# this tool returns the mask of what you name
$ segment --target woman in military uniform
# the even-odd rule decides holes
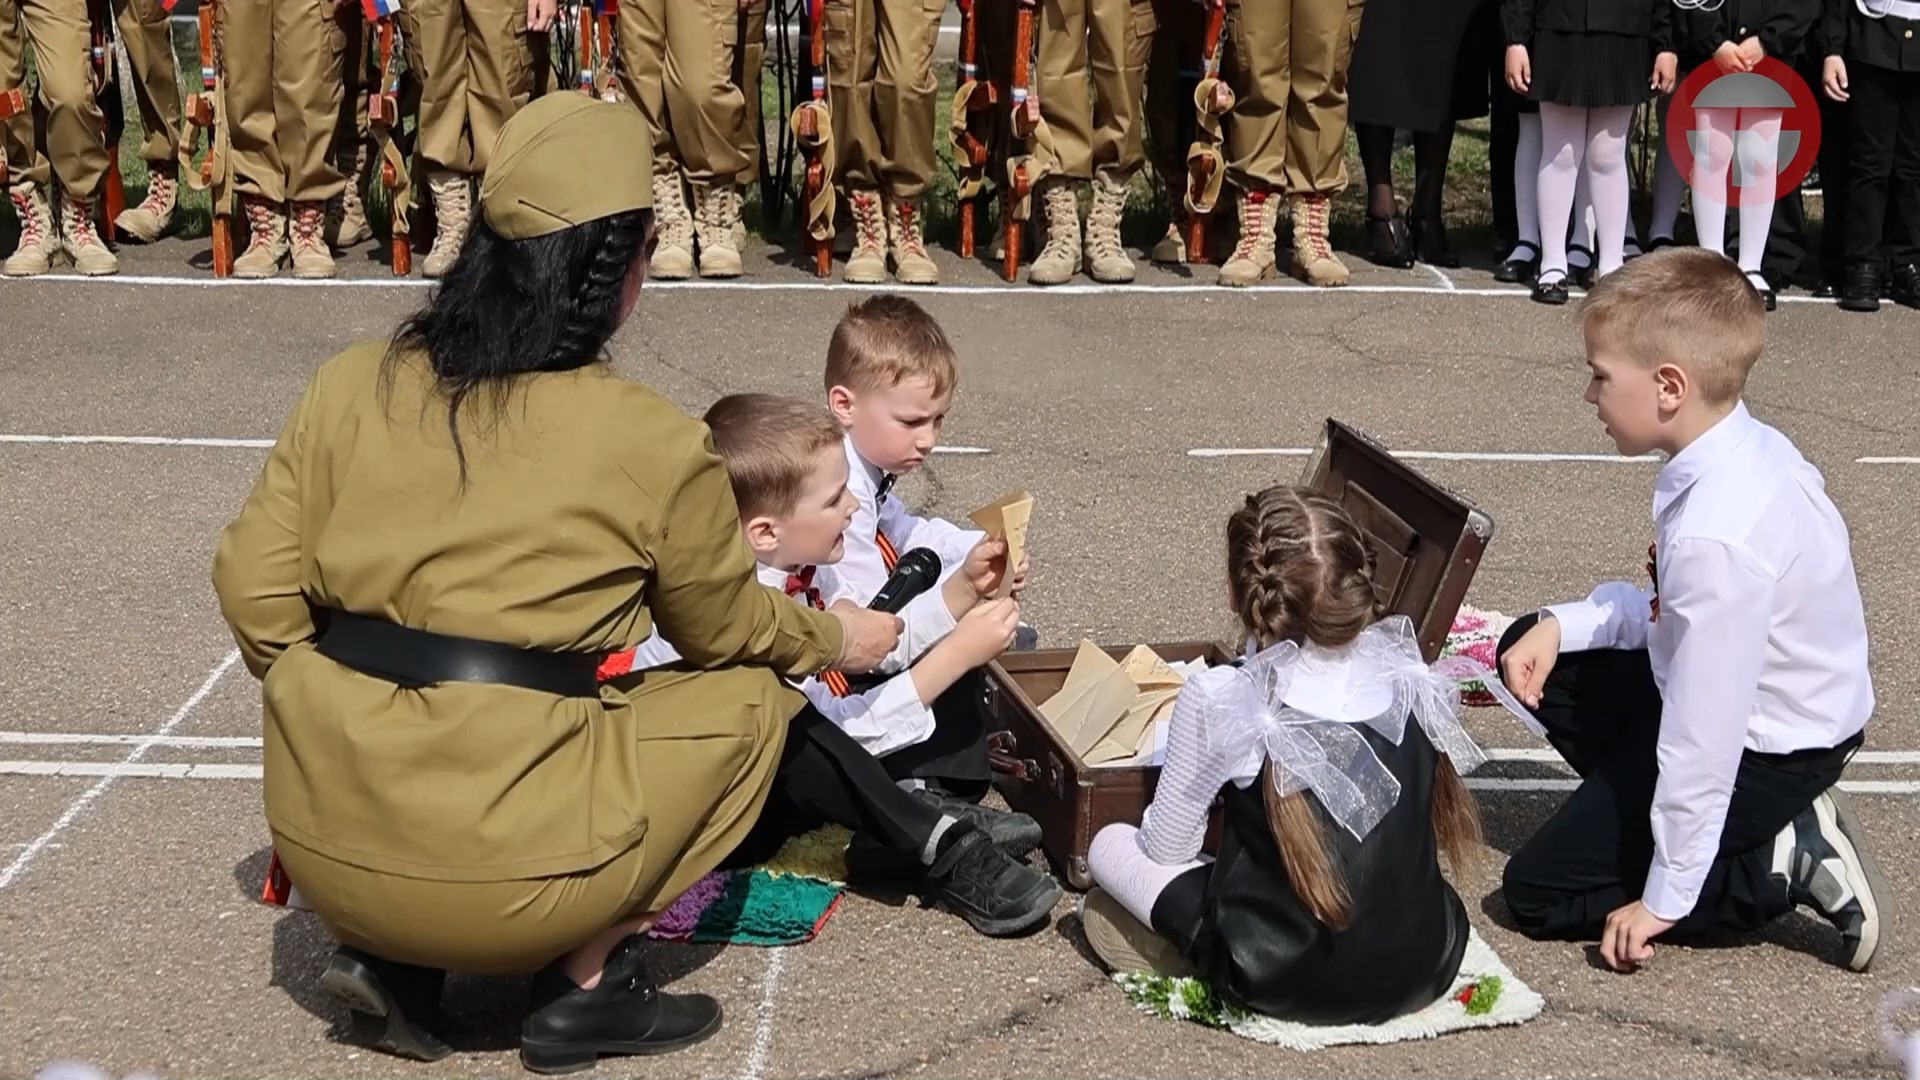
[[[699,1041],[719,1027],[720,1006],[705,996],[658,994],[642,966],[639,936],[687,887],[721,862],[754,825],[780,758],[787,723],[805,701],[782,677],[873,669],[898,638],[898,619],[867,610],[810,611],[757,582],[723,466],[703,425],[601,361],[603,347],[634,306],[652,239],[650,139],[639,111],[571,93],[537,98],[506,124],[481,187],[475,231],[431,299],[390,341],[359,345],[325,363],[309,383],[215,557],[214,586],[249,670],[263,680],[265,807],[277,855],[300,893],[342,944],[322,982],[349,1002],[360,1038],[390,1052],[431,1060],[449,1051],[433,1030],[443,972],[538,972],[521,1042],[524,1064],[540,1072],[586,1067],[602,1052],[656,1052]],[[600,658],[643,640],[657,626],[688,662],[596,686]]]

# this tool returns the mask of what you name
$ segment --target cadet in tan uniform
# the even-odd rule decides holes
[[[91,36],[85,6],[77,0],[0,0],[0,96],[19,89],[26,107],[3,120],[5,174],[9,198],[21,227],[19,245],[1,268],[8,277],[48,273],[53,257],[65,251],[80,274],[105,275],[118,272],[117,258],[103,241],[95,217],[95,202],[103,192],[108,163],[101,112],[92,94],[90,67]],[[46,111],[46,154],[36,146],[36,120],[32,95],[27,93],[25,47],[32,45],[39,85],[38,102]],[[62,192],[57,216],[49,188],[56,177]]]
[[[1241,237],[1217,279],[1224,285],[1245,285],[1273,276],[1276,264],[1274,244],[1281,199],[1286,198],[1291,219],[1294,274],[1312,285],[1346,285],[1349,271],[1334,255],[1328,237],[1332,197],[1346,187],[1347,70],[1362,8],[1361,0],[1226,0],[1228,46],[1223,70],[1238,101],[1224,123],[1229,182],[1237,189]]]
[[[831,111],[837,169],[831,181],[839,186],[854,226],[854,248],[843,273],[847,282],[883,283],[891,261],[896,281],[905,284],[937,284],[938,268],[926,253],[920,201],[930,186],[936,164],[934,114],[938,90],[931,64],[940,18],[949,0],[825,0],[829,107]]]
[[[341,943],[322,984],[348,1001],[359,1038],[389,1052],[431,1060],[449,1051],[433,1030],[444,972],[538,972],[521,1043],[524,1064],[542,1073],[587,1067],[600,1052],[657,1052],[695,1042],[718,1029],[720,1008],[710,997],[659,993],[643,966],[641,935],[654,917],[733,850],[756,823],[803,695],[786,681],[823,670],[872,671],[899,640],[897,617],[851,607],[815,612],[758,583],[724,467],[703,424],[602,361],[605,344],[636,303],[652,234],[649,135],[637,110],[571,92],[539,97],[504,126],[479,193],[474,233],[431,300],[389,342],[362,343],[324,364],[306,388],[216,554],[213,584],[249,670],[263,680],[265,808],[277,855],[304,898]],[[688,662],[596,684],[603,655],[637,645],[657,628]]]
[[[740,0],[621,0],[617,22],[621,85],[628,99],[638,105],[650,128],[655,163],[654,194],[660,240],[649,273],[668,280],[692,277],[696,266],[701,277],[734,278],[742,273],[741,178],[755,176],[754,138],[748,122],[758,117],[757,100],[750,110],[744,86],[735,80],[742,23],[757,23],[764,37],[765,1],[757,0],[757,19]],[[758,94],[758,77],[751,87]]]
[[[1144,163],[1142,136],[1144,76],[1154,41],[1155,7],[1153,0],[1043,0],[1036,30],[1038,45],[1038,94],[1043,120],[1050,129],[1057,154],[1052,173],[1037,186],[1046,219],[1046,242],[1028,273],[1033,284],[1064,284],[1084,263],[1087,274],[1099,282],[1131,282],[1136,269],[1120,243],[1120,226],[1130,180]],[[1083,245],[1078,208],[1078,187],[1090,182],[1094,188]]]
[[[438,230],[421,268],[425,278],[441,278],[457,254],[466,234],[470,213],[472,181],[486,169],[502,125],[530,100],[534,85],[528,31],[543,33],[552,25],[557,0],[404,0],[396,17],[406,42],[408,62],[421,82],[417,152],[426,174]]]
[[[184,118],[176,55],[173,51],[170,16],[157,0],[113,0],[116,20],[133,75],[132,87],[145,137],[139,150],[150,174],[147,192],[141,203],[123,210],[114,223],[119,230],[146,243],[159,239],[171,222],[178,200],[178,162]]]
[[[221,0],[215,5],[221,33],[234,184],[246,222],[247,243],[234,262],[234,277],[270,278],[290,255],[296,278],[332,278],[337,271],[323,232],[326,204],[345,189],[345,177],[334,164],[335,136],[341,110],[348,37],[346,21],[363,18],[357,4],[336,5],[334,0]]]

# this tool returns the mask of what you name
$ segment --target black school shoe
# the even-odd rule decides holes
[[[1016,859],[997,847],[984,831],[959,821],[942,837],[944,849],[925,873],[925,899],[963,918],[984,936],[999,937],[1016,935],[1045,922],[1063,895],[1061,887],[1049,876]]]
[[[1540,250],[1538,245],[1530,241],[1522,240],[1514,245],[1509,256],[1494,271],[1494,280],[1504,283],[1532,282],[1538,271],[1540,260]],[[1522,248],[1532,253],[1527,256],[1521,256]]]
[[[1920,309],[1920,266],[1912,263],[1894,268],[1891,278],[1890,298],[1896,303],[1909,308]]]
[[[1875,312],[1879,311],[1883,287],[1883,276],[1876,264],[1863,262],[1848,266],[1836,305],[1843,310],[1859,312]]]
[[[1865,972],[1886,936],[1886,908],[1893,897],[1875,861],[1866,853],[1855,814],[1845,793],[1835,788],[1821,794],[1775,838],[1773,861],[1774,874],[1785,878],[1789,899],[1796,905],[1811,907],[1842,932],[1845,964],[1854,971]]]
[[[996,810],[927,789],[913,791],[913,796],[933,804],[941,813],[985,831],[995,845],[1014,858],[1022,858],[1042,843],[1042,830],[1036,820],[1023,813]]]
[[[394,1055],[429,1062],[446,1058],[453,1050],[433,1032],[443,1024],[439,1004],[446,973],[440,970],[384,960],[343,944],[336,951],[320,980],[322,987],[349,1005],[349,1032],[356,1043]]]
[[[535,976],[532,990],[533,1010],[522,1025],[521,1060],[527,1070],[543,1074],[569,1073],[593,1068],[600,1054],[653,1055],[679,1050],[704,1040],[720,1028],[723,1014],[718,1001],[704,994],[671,994],[659,991],[645,969],[642,954],[644,935],[634,934],[617,943],[607,956],[600,980],[592,990],[580,989],[565,973],[563,962],[557,959]]]
[[[1569,295],[1566,275],[1552,270],[1536,277],[1531,292],[1531,298],[1534,302],[1554,306],[1561,306],[1569,303]]]

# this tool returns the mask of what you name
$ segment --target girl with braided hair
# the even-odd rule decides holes
[[[479,190],[480,216],[432,299],[387,342],[362,343],[322,365],[295,408],[238,516],[223,533],[213,569],[217,595],[249,671],[263,680],[265,810],[281,869],[341,944],[321,982],[348,1005],[356,1038],[384,1051],[430,1061],[448,1054],[437,1014],[445,972],[536,974],[521,1043],[523,1064],[540,1073],[588,1068],[600,1053],[659,1053],[703,1040],[720,1026],[720,1005],[707,996],[659,993],[643,966],[641,943],[653,920],[747,837],[770,791],[791,719],[807,701],[789,681],[826,671],[870,672],[898,642],[899,619],[869,610],[814,611],[757,582],[726,472],[704,425],[605,363],[605,345],[634,308],[653,239],[650,139],[639,111],[572,93],[541,97],[507,121]],[[688,663],[600,682],[606,656],[638,645],[657,627]]]
[[[1279,1019],[1316,1024],[1374,1024],[1422,1009],[1449,991],[1467,946],[1469,927],[1462,902],[1440,871],[1441,853],[1456,870],[1479,844],[1478,814],[1459,776],[1484,760],[1458,722],[1459,684],[1425,665],[1409,619],[1385,615],[1375,596],[1372,556],[1362,532],[1338,502],[1309,489],[1282,486],[1249,497],[1226,523],[1228,592],[1246,644],[1240,661],[1190,675],[1175,703],[1159,785],[1141,826],[1110,824],[1092,842],[1088,863],[1098,886],[1085,899],[1083,918],[1089,943],[1111,969],[1203,978],[1233,1005]],[[1217,859],[1201,855],[1211,804],[1225,801]]]

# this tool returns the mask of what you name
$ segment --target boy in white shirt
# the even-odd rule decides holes
[[[1506,684],[1536,713],[1562,757],[1583,777],[1580,787],[1509,862],[1502,885],[1507,904],[1524,931],[1535,938],[1599,940],[1601,956],[1615,970],[1631,970],[1652,956],[1651,939],[1667,932],[1754,930],[1801,904],[1811,907],[1841,930],[1848,967],[1868,969],[1892,900],[1837,783],[1874,707],[1865,620],[1845,526],[1817,471],[1782,433],[1750,416],[1740,396],[1764,343],[1765,304],[1731,260],[1700,248],[1672,248],[1644,256],[1602,279],[1585,300],[1582,322],[1591,380],[1585,394],[1622,455],[1665,454],[1654,489],[1648,589],[1621,581],[1599,585],[1585,600],[1550,606],[1515,623],[1500,645],[1499,666]]]
[[[1006,564],[1004,542],[982,539],[960,557],[941,585],[916,597],[899,613],[904,627],[894,653],[879,669],[887,678],[858,692],[810,676],[799,685],[813,705],[793,719],[779,773],[759,823],[728,864],[762,862],[786,839],[825,821],[855,830],[847,861],[855,878],[921,878],[929,895],[993,937],[1024,931],[1045,917],[1061,896],[1057,883],[1018,860],[1041,842],[1034,819],[900,787],[884,765],[884,757],[918,744],[936,728],[932,704],[957,679],[1006,650],[1018,620],[1017,598],[986,599],[1001,586]],[[745,538],[757,555],[759,580],[819,609],[856,602],[836,569],[853,509],[838,425],[821,406],[767,394],[738,394],[715,401],[703,418],[729,475]],[[677,650],[657,633],[629,653],[619,654],[602,667],[603,679],[682,662]]]
[[[944,575],[961,565],[985,534],[943,520],[914,516],[890,490],[896,478],[922,465],[936,444],[957,383],[955,352],[939,324],[916,302],[900,295],[878,294],[848,307],[830,338],[824,379],[829,407],[845,433],[844,448],[849,468],[848,489],[856,503],[837,573],[855,604],[868,604],[889,577],[899,554],[917,547],[931,548],[940,558]],[[924,785],[960,799],[978,801],[991,784],[978,672],[965,674],[935,705],[938,728],[912,748],[885,758],[891,773],[911,786]],[[1032,648],[1034,632],[1022,623],[1015,632],[1014,648]],[[1024,563],[1014,569],[1015,589],[1023,583],[1027,569]]]

